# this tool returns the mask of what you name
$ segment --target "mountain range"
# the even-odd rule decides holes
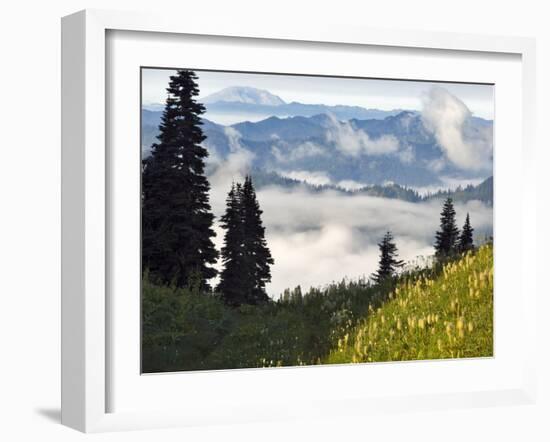
[[[439,189],[456,188],[459,184],[480,183],[492,175],[491,169],[463,170],[448,160],[433,130],[428,128],[419,112],[404,110],[387,111],[351,106],[331,106],[320,104],[287,103],[280,97],[266,90],[247,87],[236,86],[223,89],[199,100],[208,108],[202,120],[202,128],[206,138],[203,145],[209,150],[208,171],[212,171],[242,154],[246,154],[249,162],[248,166],[264,185],[278,183],[307,182],[309,186],[333,188],[349,191],[361,191],[387,195],[395,194],[406,200],[419,200],[427,188],[431,194]],[[147,156],[156,139],[162,111],[144,107],[142,111],[142,127],[141,136],[143,157]],[[469,135],[476,140],[492,132],[493,121],[470,116],[467,125]],[[220,112],[243,118],[238,123],[225,125],[212,121],[208,117]],[[258,121],[246,121],[246,114],[266,116]],[[412,193],[415,189],[425,189],[415,197]],[[464,197],[469,198],[472,194],[467,192]],[[488,200],[485,190],[483,199]]]
[[[257,122],[243,122],[227,126],[203,119],[203,130],[206,137],[205,145],[215,157],[225,159],[240,148],[251,152],[253,157],[252,164],[254,168],[276,172],[283,176],[295,177],[298,170],[303,176],[314,173],[325,178],[325,183],[351,182],[356,187],[369,184],[383,185],[389,182],[410,187],[421,187],[430,186],[442,188],[449,187],[444,178],[448,177],[454,182],[480,181],[491,175],[490,171],[473,172],[461,170],[446,159],[433,133],[425,128],[420,113],[405,111],[398,114],[379,119],[353,119],[346,121],[337,120],[333,115],[320,114],[309,117],[302,116],[283,118],[273,116]],[[142,109],[142,154],[146,157],[158,132],[161,112]],[[476,130],[484,130],[492,125],[491,121],[472,117],[471,126]]]

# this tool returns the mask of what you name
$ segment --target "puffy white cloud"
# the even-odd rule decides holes
[[[328,154],[325,148],[311,141],[307,141],[297,146],[287,149],[283,152],[280,145],[273,145],[271,150],[276,160],[281,163],[286,163],[310,157],[319,156],[324,156]]]
[[[326,172],[320,171],[292,170],[294,171],[278,171],[279,174],[285,177],[305,182],[310,184],[319,186],[331,184],[332,180]]]
[[[465,170],[477,171],[490,169],[492,162],[492,132],[491,127],[473,126],[472,121],[472,114],[464,103],[445,89],[438,86],[431,88],[424,98],[423,103],[422,117],[425,127],[434,134],[446,157],[455,165]]]
[[[326,133],[326,138],[328,142],[333,142],[340,151],[351,156],[357,156],[362,154],[379,155],[393,153],[399,151],[399,141],[392,135],[384,135],[376,139],[372,139],[367,133],[361,129],[356,128],[348,121],[339,121],[333,115],[329,115],[331,120],[331,124]]]
[[[367,186],[368,184],[355,181],[356,180],[342,180],[337,183],[337,186],[346,190],[357,190]]]

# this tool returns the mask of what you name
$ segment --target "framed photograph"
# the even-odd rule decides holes
[[[170,18],[101,11],[85,11],[63,18],[62,359],[62,422],[85,432],[362,414],[381,409],[388,411],[530,403],[535,396],[534,329],[536,289],[527,269],[534,242],[534,195],[528,190],[533,179],[534,41],[527,39],[464,35],[315,27],[292,30],[246,24],[214,25],[206,20],[184,25]]]

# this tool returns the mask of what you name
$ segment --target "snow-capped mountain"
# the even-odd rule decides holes
[[[200,100],[205,104],[209,104],[222,102],[229,103],[242,103],[269,106],[278,106],[286,103],[279,97],[265,90],[249,87],[237,86],[224,88],[220,91],[207,96]]]

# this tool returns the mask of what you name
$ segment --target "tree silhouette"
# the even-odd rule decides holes
[[[169,79],[168,96],[159,129],[158,142],[152,146],[151,155],[143,161],[142,172],[142,271],[148,269],[150,276],[164,283],[174,283],[178,286],[186,286],[191,279],[195,285],[198,281],[201,288],[209,289],[207,281],[218,273],[210,265],[215,263],[218,255],[211,240],[215,234],[212,228],[213,218],[209,201],[209,184],[204,173],[204,160],[209,153],[201,144],[205,138],[202,131],[200,117],[206,110],[195,98],[199,93],[195,72],[188,70],[180,70]]]
[[[226,304],[234,306],[237,306],[247,302],[246,293],[246,289],[243,283],[242,273],[244,269],[244,229],[242,203],[242,185],[233,183],[230,191],[226,200],[226,209],[225,213],[221,218],[221,226],[225,229],[224,240],[224,245],[221,250],[221,257],[223,265],[223,269],[220,274],[220,281],[217,289],[221,294]]]
[[[245,280],[246,295],[248,303],[255,304],[267,301],[269,299],[265,291],[265,284],[271,281],[271,275],[270,266],[275,264],[265,238],[265,228],[262,222],[261,216],[263,212],[260,208],[256,195],[251,176],[249,174],[245,179],[242,189],[242,207],[243,213],[245,268],[243,276]]]
[[[380,252],[380,256],[378,270],[374,273],[373,278],[376,283],[380,283],[385,281],[389,278],[395,276],[397,269],[403,266],[404,262],[397,259],[398,255],[397,248],[394,242],[392,233],[388,231],[378,245]]]
[[[265,239],[265,230],[261,218],[262,213],[255,192],[251,177],[247,176],[243,185],[239,184],[233,184],[226,201],[227,205],[225,214],[221,219],[223,227],[226,231],[224,237],[224,245],[221,252],[223,268],[218,289],[221,293],[223,298],[228,305],[238,306],[244,303],[251,304],[258,304],[270,300],[265,291],[265,286],[271,279],[270,267],[274,262]]]
[[[474,249],[473,237],[473,233],[474,229],[471,227],[469,213],[468,213],[465,220],[459,239],[458,244],[458,250],[460,253],[464,253],[470,250]]]
[[[457,244],[459,232],[457,227],[455,218],[456,214],[453,204],[452,198],[447,198],[444,203],[440,218],[440,230],[436,232],[435,255],[441,259],[454,256],[457,252]]]

